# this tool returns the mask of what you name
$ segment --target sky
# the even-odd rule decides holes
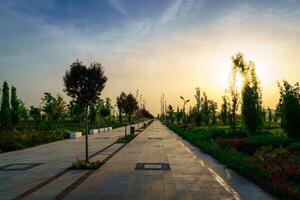
[[[262,88],[264,106],[275,108],[279,98],[277,82],[285,79],[292,83],[299,81],[300,73],[300,0],[180,0],[84,0],[1,0],[0,5],[0,82],[7,80],[9,84],[17,87],[18,96],[28,105],[39,105],[44,92],[59,93],[64,95],[62,78],[65,72],[77,58],[87,65],[92,62],[97,61],[103,64],[108,81],[101,97],[110,97],[114,100],[122,91],[135,93],[138,88],[145,99],[147,108],[154,114],[160,113],[160,98],[163,92],[166,96],[167,104],[182,106],[180,95],[192,100],[188,106],[193,106],[195,87],[200,87],[202,91],[206,91],[208,97],[218,102],[220,108],[221,98],[228,86],[231,63],[231,56],[239,52],[243,52],[246,59],[254,61]]]

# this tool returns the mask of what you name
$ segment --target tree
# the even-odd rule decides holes
[[[94,124],[92,125],[96,124],[97,118],[97,109],[95,105],[90,105],[89,115],[90,123],[90,124]]]
[[[43,111],[46,115],[46,117],[48,120],[52,120],[56,121],[64,117],[65,113],[66,104],[61,95],[57,94],[56,98],[51,95],[51,93],[44,93],[44,98],[42,98],[42,101],[44,105],[43,107]]]
[[[205,92],[203,92],[203,98],[202,107],[203,119],[204,123],[206,126],[209,125],[210,117],[210,110],[209,101],[207,96]]]
[[[39,122],[41,119],[41,113],[42,109],[38,107],[31,106],[29,111],[29,115],[33,118],[35,122]]]
[[[3,84],[2,93],[1,110],[0,114],[1,118],[1,123],[3,127],[7,129],[10,125],[11,119],[10,99],[9,98],[9,88],[7,83],[6,80]]]
[[[126,100],[126,96],[127,97],[125,93],[123,92],[121,92],[120,96],[117,97],[116,102],[117,100],[117,105],[119,112],[119,122],[122,122],[122,113],[125,113],[124,109]]]
[[[183,113],[181,109],[180,111],[178,105],[177,107],[176,118],[177,124],[179,124],[183,117]]]
[[[249,134],[254,134],[258,128],[262,125],[262,95],[260,87],[258,78],[257,78],[255,66],[253,62],[247,62],[245,61],[242,53],[237,53],[233,58],[233,66],[241,75],[243,79],[242,98],[241,114],[242,114],[243,121],[247,129]]]
[[[230,99],[231,103],[230,104],[230,127],[234,130],[235,130],[237,121],[237,113],[239,105],[239,94],[237,90],[237,69],[236,65],[238,65],[240,60],[239,59],[240,55],[238,53],[235,58],[235,56],[232,56],[232,68],[231,73],[230,86],[229,91],[231,96]]]
[[[300,135],[300,131],[299,133],[300,127],[300,87],[298,82],[294,85],[292,85],[286,81],[284,80],[282,86],[279,82],[278,85],[280,92],[280,97],[279,102],[277,106],[277,111],[280,117],[281,121],[281,126],[287,133],[289,137],[299,137]]]
[[[16,90],[16,88],[12,86],[11,91],[11,122],[14,128],[16,127],[20,119],[20,103],[17,97]]]
[[[229,112],[230,112],[229,108],[230,109],[229,101],[227,96],[226,95],[222,96],[222,98],[223,102],[221,106],[220,118],[223,124],[226,125],[228,124]]]
[[[126,96],[126,99],[125,104],[124,111],[126,114],[128,118],[128,122],[129,122],[131,128],[131,125],[132,121],[131,121],[133,113],[138,109],[138,103],[135,97],[130,93]]]
[[[174,120],[174,110],[172,106],[173,105],[168,105],[168,111],[167,109],[168,117],[169,121],[173,124]]]
[[[268,121],[270,125],[271,125],[273,121],[273,116],[272,111],[269,107],[267,108],[268,112]]]
[[[196,90],[195,98],[196,102],[195,109],[195,121],[197,126],[200,126],[201,124],[201,103],[202,101],[200,88],[198,87],[194,90]]]
[[[101,108],[100,108],[99,112],[101,117],[105,119],[107,119],[111,114],[111,108],[110,108],[106,106],[105,106]]]
[[[76,100],[72,100],[69,102],[68,109],[68,114],[71,119],[75,122],[81,122],[84,116],[84,107],[82,107]]]
[[[86,162],[88,162],[88,130],[89,132],[88,123],[88,110],[90,106],[96,103],[100,96],[102,91],[104,88],[108,78],[104,74],[103,66],[99,63],[91,63],[89,67],[87,67],[78,60],[71,65],[69,71],[67,70],[63,79],[65,88],[64,90],[67,94],[78,102],[81,106],[85,107],[86,131],[85,143],[86,149]]]
[[[29,116],[29,111],[26,107],[24,102],[20,100],[19,101],[19,105],[20,115],[20,119],[24,120],[28,120]]]
[[[217,114],[216,116],[217,110],[217,103],[211,100],[209,100],[209,104],[210,116],[211,122],[214,126],[216,124],[217,120]]]

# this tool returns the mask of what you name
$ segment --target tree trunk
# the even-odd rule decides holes
[[[89,130],[88,123],[88,107],[87,105],[85,109],[86,121],[86,131],[85,142],[86,156],[86,162],[90,161],[89,160],[88,155],[88,134]]]

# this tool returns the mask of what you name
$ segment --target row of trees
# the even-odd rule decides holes
[[[3,83],[2,92],[0,116],[0,124],[2,128],[7,129],[12,128],[16,128],[17,125],[20,120],[20,119],[25,118],[27,117],[26,113],[27,111],[23,102],[19,99],[18,100],[16,88],[13,85],[11,88],[11,93],[10,93],[8,84],[6,81]]]
[[[163,112],[161,117],[166,119],[172,123],[176,120],[177,122],[190,123],[196,124],[197,126],[206,125],[214,125],[218,122],[224,125],[228,125],[234,130],[240,121],[247,130],[248,134],[255,134],[257,130],[262,128],[267,121],[270,125],[274,122],[279,122],[282,128],[286,131],[289,136],[300,136],[300,88],[298,83],[292,85],[286,81],[283,81],[283,84],[277,83],[280,91],[280,98],[275,113],[269,108],[263,108],[262,103],[262,93],[259,80],[256,74],[256,69],[254,63],[251,61],[246,61],[242,53],[238,53],[232,57],[232,67],[230,85],[228,92],[222,97],[222,102],[219,113],[217,110],[217,103],[207,97],[205,92],[201,92],[200,88],[196,88],[195,95],[194,94],[196,105],[190,108],[188,112],[185,111],[185,105],[188,101],[181,97],[184,101],[182,110],[177,107],[176,113],[171,105],[169,105],[166,111],[166,117]],[[237,85],[237,76],[241,77],[243,81],[242,89],[238,92]]]
[[[61,120],[70,120],[76,123],[82,123],[84,120],[85,109],[76,100],[72,100],[68,103],[63,99],[62,95],[58,94],[55,96],[50,93],[45,93],[41,100],[40,106],[31,106],[28,110],[22,101],[16,97],[16,88],[12,87],[10,96],[7,81],[3,85],[3,86],[0,117],[1,115],[1,124],[4,129],[16,128],[18,124],[21,120],[33,120],[37,122],[46,121],[55,123]],[[120,96],[116,100],[117,102],[115,106],[112,106],[110,98],[101,99],[99,98],[89,109],[89,123],[93,125],[102,124],[107,124],[117,122],[121,123],[125,122],[131,122],[138,119],[145,118],[154,118],[145,108],[139,108],[137,99],[131,94],[126,95],[123,91]],[[115,109],[117,108],[119,112],[118,117],[115,116]]]
[[[88,116],[90,115],[92,119],[91,121],[95,122],[97,110],[105,116],[110,115],[111,104],[109,99],[107,99],[105,104],[101,101],[100,97],[101,93],[104,88],[108,78],[104,74],[104,69],[100,63],[91,63],[89,67],[86,66],[78,60],[71,65],[69,70],[67,70],[63,78],[65,87],[64,91],[72,98],[74,102],[78,103],[80,107],[85,108],[86,134],[86,141],[85,145],[86,149],[86,162],[88,162],[88,139],[89,123]],[[123,91],[117,99],[117,104],[119,111],[119,119],[121,122],[123,113],[127,115],[129,124],[132,122],[132,117],[134,113],[141,113],[139,112],[135,112],[139,109],[137,100],[130,92],[127,96]],[[125,125],[125,135],[127,129]]]

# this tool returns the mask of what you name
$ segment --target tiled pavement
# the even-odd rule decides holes
[[[85,154],[85,146],[84,137],[76,139],[69,139],[38,146],[23,150],[5,153],[0,154],[0,167],[10,164],[31,163],[43,163],[27,170],[0,170],[0,199],[2,200],[11,199],[35,186],[40,183],[70,167],[72,162],[78,158],[84,158]],[[122,128],[114,129],[111,131],[94,135],[89,135],[89,155],[91,155],[116,141],[118,137],[124,135],[124,127]],[[72,172],[73,174],[71,174],[66,177],[66,181],[70,181],[80,175],[80,172]],[[62,184],[60,183],[55,186],[58,187]]]
[[[239,199],[239,195],[236,193],[225,183],[220,184],[220,177],[216,176],[198,162],[191,153],[182,146],[173,134],[170,134],[169,130],[159,122],[155,121],[152,125],[136,138],[98,170],[66,197],[66,199],[131,199],[144,199],[204,199],[208,200],[211,199]],[[169,163],[171,170],[135,170],[136,163]]]

